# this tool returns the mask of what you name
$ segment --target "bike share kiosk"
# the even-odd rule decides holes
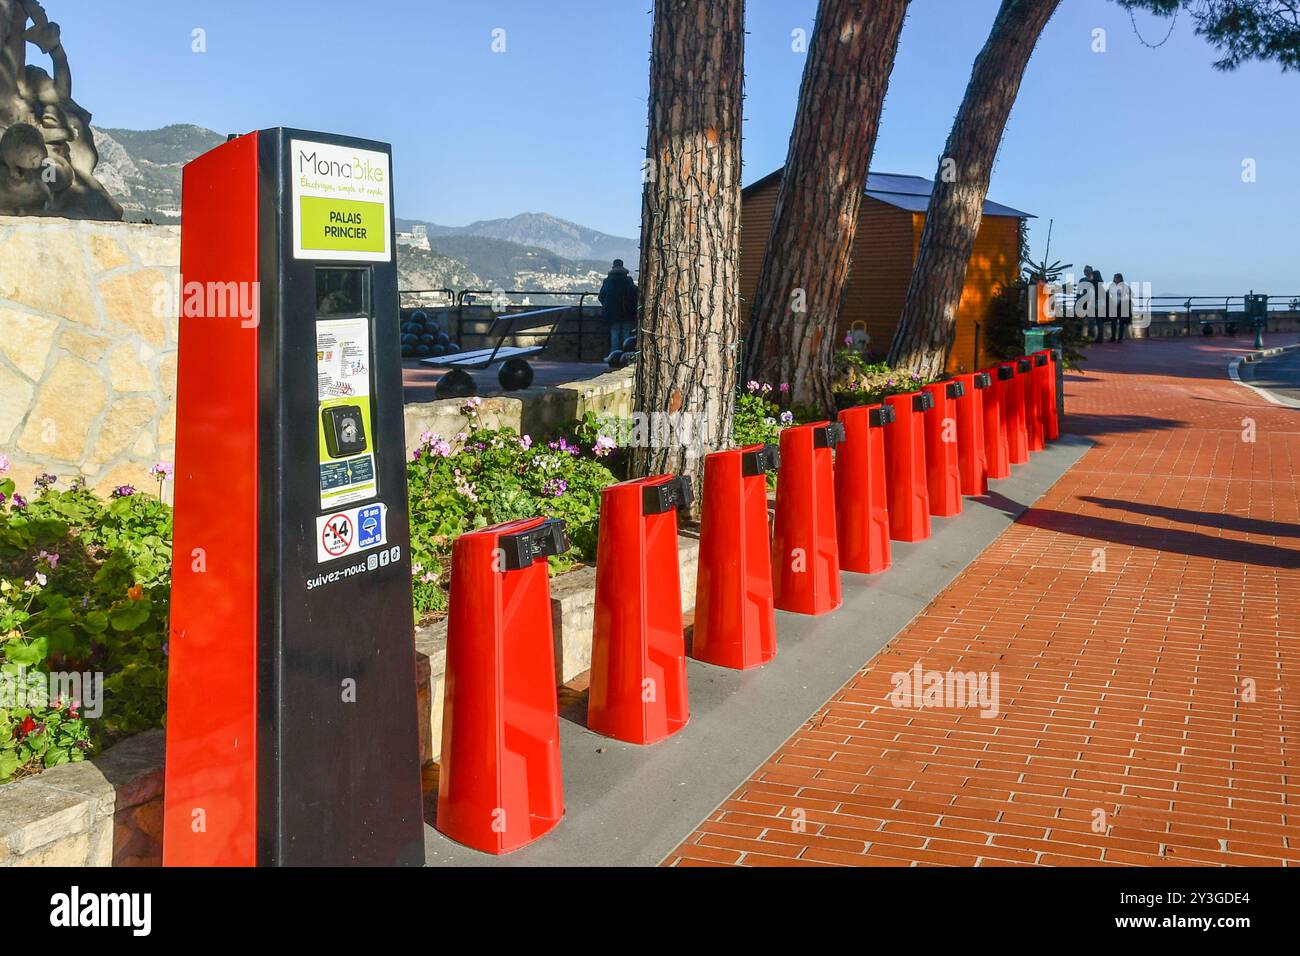
[[[185,166],[183,192],[174,545],[163,858],[166,865],[422,864],[423,829],[390,154],[387,144],[274,128],[234,138]]]

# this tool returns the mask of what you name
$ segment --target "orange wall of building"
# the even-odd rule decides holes
[[[989,311],[993,297],[999,287],[1015,280],[1019,269],[1019,219],[1005,216],[988,216],[983,218],[968,265],[957,317],[957,325],[953,347],[949,355],[947,370],[953,373],[986,367],[994,360],[985,349],[986,339],[981,332],[980,356],[974,355],[976,326],[987,327]],[[918,247],[926,215],[914,213],[914,250]]]
[[[873,351],[883,354],[889,347],[904,302],[925,217],[866,196],[861,206],[848,287],[837,326],[838,341],[857,323],[865,324]],[[992,215],[983,219],[969,265],[959,309],[957,333],[949,362],[949,372],[986,366],[990,359],[982,347],[979,362],[972,366],[976,322],[985,326],[990,302],[998,285],[1014,280],[1018,271],[1019,219]],[[746,192],[743,198],[740,271],[740,287],[746,319],[756,289],[775,206],[779,183],[774,181]]]

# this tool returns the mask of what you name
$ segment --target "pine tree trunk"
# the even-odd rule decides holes
[[[1042,31],[1060,0],[1003,0],[990,34],[973,67],[972,75],[940,161],[903,310],[888,357],[891,365],[930,377],[942,376],[955,336],[957,313],[968,264],[982,220],[982,209],[997,151],[1028,61]]]
[[[633,474],[680,473],[692,479],[698,494],[703,472],[703,453],[731,442],[739,333],[740,152],[743,91],[743,0],[656,0],[653,17],[646,179],[643,195],[640,272],[642,313],[634,401],[637,413],[659,416],[647,439],[635,441],[632,457]]]
[[[796,116],[750,320],[746,346],[746,378],[772,384],[789,383],[791,402],[829,410],[833,409],[832,380],[837,324],[846,289],[859,212],[882,108],[908,0],[821,0],[801,87]]]

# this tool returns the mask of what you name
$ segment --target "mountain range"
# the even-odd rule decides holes
[[[524,213],[508,218],[476,221],[465,226],[447,226],[421,220],[397,218],[398,230],[409,231],[414,225],[425,225],[429,238],[467,236],[488,238],[547,250],[561,257],[573,260],[597,260],[608,270],[610,259],[619,258],[635,263],[637,257],[638,240],[608,234],[544,213]]]
[[[448,226],[417,219],[395,218],[398,234],[409,234],[422,225],[429,245],[400,236],[397,249],[400,288],[480,288],[580,290],[598,287],[613,258],[623,258],[634,270],[638,259],[638,240],[607,234],[546,213],[523,213],[512,217],[477,221],[464,226]],[[176,124],[154,130],[93,128],[100,159],[95,175],[123,206],[127,221],[173,224],[180,221],[181,169],[187,162],[227,140],[224,135],[196,125]]]

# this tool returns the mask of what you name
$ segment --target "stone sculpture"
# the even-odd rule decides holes
[[[91,114],[72,100],[71,75],[58,24],[49,20],[39,0],[0,0],[0,215],[57,216],[76,219],[121,220],[122,208],[93,175],[98,158],[90,125]],[[29,42],[52,59],[53,73],[25,61]]]

